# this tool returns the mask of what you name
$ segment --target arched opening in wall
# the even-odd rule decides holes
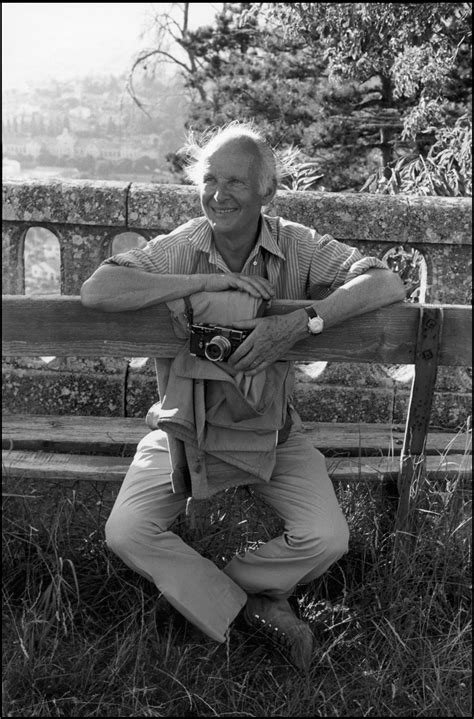
[[[24,244],[24,267],[25,295],[33,296],[61,294],[61,265],[59,240],[53,232],[43,227],[30,227],[25,235]],[[44,356],[40,358],[48,365],[55,360],[55,356]]]
[[[24,261],[25,295],[61,294],[60,249],[58,238],[48,229],[41,227],[30,227],[26,234],[24,242]]]
[[[124,232],[113,237],[110,250],[111,255],[122,253],[135,248],[142,248],[146,246],[147,242],[143,236],[135,232]]]
[[[414,303],[422,303],[426,302],[426,298],[428,286],[428,272],[427,263],[422,253],[412,247],[406,248],[400,244],[386,252],[382,258],[392,270],[398,273],[402,279],[405,285],[407,293],[407,301]]]
[[[426,298],[428,286],[428,272],[427,263],[422,253],[412,247],[405,248],[401,245],[392,248],[384,254],[383,259],[393,271],[397,272],[404,282],[407,295],[407,301],[413,303],[422,303],[426,302]],[[382,367],[386,374],[394,380],[403,383],[410,382],[414,376],[414,364],[406,365],[391,365]]]

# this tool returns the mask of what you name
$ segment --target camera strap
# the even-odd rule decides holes
[[[193,323],[193,309],[191,301],[189,296],[186,296],[182,299],[184,300],[185,310],[184,314],[185,314],[188,329],[190,328]]]

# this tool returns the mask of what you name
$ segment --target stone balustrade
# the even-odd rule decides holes
[[[5,181],[3,188],[3,293],[22,295],[25,291],[25,242],[30,227],[46,228],[58,239],[60,258],[60,291],[64,294],[78,295],[82,283],[112,251],[113,239],[125,232],[133,232],[147,240],[161,233],[165,233],[191,218],[202,214],[196,190],[190,186],[87,181]],[[426,264],[425,286],[422,299],[434,303],[467,304],[471,302],[471,200],[467,198],[422,197],[280,191],[268,209],[269,213],[311,226],[358,247],[363,253],[383,257],[401,247],[407,252],[418,251]],[[23,361],[12,359],[3,366],[5,412],[15,412],[144,416],[149,405],[157,399],[152,363],[129,362],[129,358],[82,360],[76,358],[58,359],[46,364],[39,358]],[[304,419],[323,421],[404,422],[410,386],[406,382],[395,380],[381,367],[329,366],[323,371],[313,364],[299,367],[296,399]],[[463,423],[470,410],[469,379],[464,369],[440,374],[433,411],[433,424],[453,428]]]

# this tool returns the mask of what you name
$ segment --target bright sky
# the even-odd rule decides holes
[[[139,50],[148,46],[147,41],[139,37],[150,23],[153,12],[165,10],[170,4],[166,3],[2,3],[2,76],[4,89],[20,88],[27,82],[36,85],[49,77],[60,79],[83,75],[119,73],[130,69],[131,60]],[[190,27],[210,23],[220,3],[190,3]]]

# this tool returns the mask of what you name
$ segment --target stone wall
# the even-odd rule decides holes
[[[120,233],[134,231],[147,240],[201,214],[197,193],[193,187],[80,181],[40,182],[10,181],[3,186],[3,293],[23,294],[25,285],[24,242],[29,227],[44,227],[58,238],[61,260],[61,293],[77,295],[82,283],[112,251],[112,240]],[[471,300],[471,202],[468,198],[433,198],[304,192],[280,192],[267,212],[309,225],[360,248],[363,253],[381,256],[401,245],[406,252],[416,248],[426,262],[427,283],[426,302],[466,304]],[[157,397],[153,363],[127,358],[86,360],[75,358],[58,358],[46,364],[41,358],[21,359],[10,358],[3,363],[4,412],[143,416]],[[410,390],[410,369],[369,365],[303,364],[299,365],[295,399],[304,420],[404,423]],[[470,376],[465,369],[440,370],[432,415],[432,425],[453,428],[462,424],[470,412]]]

